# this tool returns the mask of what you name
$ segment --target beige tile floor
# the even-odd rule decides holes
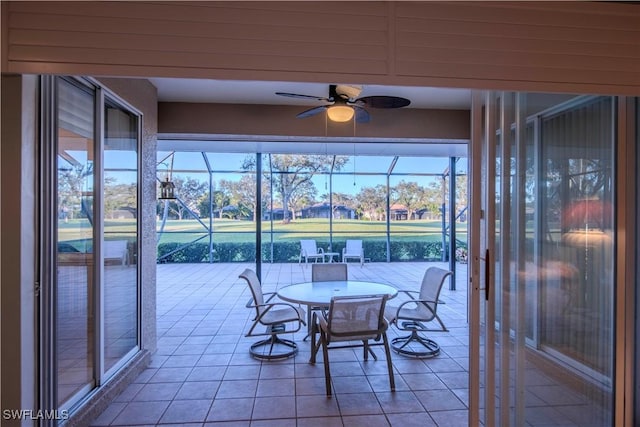
[[[392,354],[397,390],[390,393],[383,351],[377,348],[378,360],[363,361],[360,349],[333,350],[330,354],[334,394],[332,398],[325,397],[323,364],[309,365],[310,343],[303,340],[306,330],[301,330],[294,335],[300,350],[296,357],[281,361],[259,361],[249,357],[248,348],[256,338],[244,338],[250,319],[250,310],[245,307],[250,295],[245,282],[237,278],[240,272],[251,265],[242,264],[158,265],[157,301],[158,348],[149,367],[93,422],[93,426],[116,425],[162,425],[239,427],[386,426],[467,426],[468,366],[468,334],[466,312],[466,265],[460,265],[457,274],[457,290],[451,291],[446,284],[441,296],[446,303],[440,307],[440,314],[450,331],[433,336],[441,345],[442,353],[434,358],[421,360]],[[354,263],[349,265],[349,279],[378,281],[402,288],[418,289],[424,271],[430,265],[448,266],[443,263],[367,263],[363,268]],[[262,270],[264,292],[296,282],[310,280],[311,267],[297,264],[266,264]],[[390,329],[390,338],[399,333]]]

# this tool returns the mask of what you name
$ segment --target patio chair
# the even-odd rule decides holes
[[[334,263],[329,263],[325,264],[312,264],[312,282],[327,281],[343,281],[348,280],[348,272],[346,264]]]
[[[311,353],[310,363],[315,365],[317,353],[322,346],[325,376],[326,395],[331,397],[331,381],[329,351],[334,349],[362,347],[364,360],[368,360],[369,353],[377,360],[375,353],[371,350],[371,346],[384,346],[391,391],[395,391],[395,384],[390,350],[386,332],[388,324],[383,315],[388,295],[365,295],[352,297],[333,297],[327,313],[317,312],[313,313]],[[316,342],[316,333],[320,334],[320,341]],[[354,341],[362,342],[354,345]],[[336,342],[345,344],[334,345]]]
[[[329,263],[327,264],[312,264],[312,282],[339,281],[344,281],[348,280],[347,264]],[[310,336],[312,324],[312,312],[316,310],[326,310],[329,308],[325,306],[308,306],[307,320],[309,329],[309,333],[305,338],[305,340]]]
[[[306,264],[310,260],[318,262],[319,261],[323,263],[325,257],[323,248],[318,248],[315,240],[300,240],[301,248],[299,259],[299,263],[301,263],[303,258],[304,258]]]
[[[245,307],[255,309],[255,315],[251,327],[245,336],[249,337],[258,336],[268,336],[268,338],[259,341],[251,345],[250,352],[253,358],[264,360],[283,359],[296,355],[298,350],[296,343],[291,340],[280,338],[281,334],[297,332],[305,322],[305,311],[301,308],[285,302],[270,302],[275,296],[276,292],[263,293],[261,284],[255,272],[250,269],[246,269],[238,276],[247,282],[251,291],[252,297]],[[287,330],[286,324],[297,323],[297,329]],[[265,332],[255,331],[260,325],[266,328]]]
[[[390,344],[396,353],[420,358],[437,356],[440,351],[440,346],[434,341],[421,335],[420,332],[447,332],[448,330],[437,314],[437,306],[444,303],[438,298],[446,278],[453,272],[436,267],[429,267],[424,274],[420,291],[399,290],[399,293],[404,293],[410,299],[402,303],[398,307],[388,306],[385,311],[385,316],[390,324],[394,324],[400,331],[410,331],[409,335],[393,338]],[[425,324],[436,320],[440,327],[436,329],[431,328]]]
[[[362,240],[346,240],[346,245],[342,252],[342,262],[346,263],[348,259],[352,259],[355,258],[359,260],[361,267],[364,263],[364,255],[363,244]]]

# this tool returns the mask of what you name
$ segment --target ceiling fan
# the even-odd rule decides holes
[[[329,97],[323,97],[283,92],[276,92],[275,95],[297,98],[312,99],[320,101],[327,102],[328,104],[312,108],[297,114],[296,118],[306,118],[320,113],[326,111],[330,120],[340,122],[345,122],[350,120],[355,116],[355,121],[361,123],[366,123],[370,121],[370,115],[366,108],[400,108],[410,105],[410,100],[401,97],[389,96],[368,96],[357,98],[363,89],[359,86],[341,85],[329,85]]]

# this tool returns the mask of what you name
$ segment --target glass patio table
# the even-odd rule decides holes
[[[288,302],[307,305],[307,322],[308,334],[304,339],[306,340],[311,332],[311,312],[314,307],[329,307],[334,296],[353,296],[378,295],[386,294],[390,299],[397,296],[398,290],[394,287],[390,285],[374,282],[364,281],[343,280],[339,281],[328,281],[306,282],[286,286],[277,290],[277,296],[281,299]]]
[[[308,306],[319,306],[328,307],[333,296],[351,296],[378,295],[387,294],[390,299],[395,297],[398,292],[396,288],[390,285],[375,282],[346,280],[347,281],[329,281],[307,282],[289,285],[281,288],[277,291],[278,297],[285,301],[295,303],[304,304]]]

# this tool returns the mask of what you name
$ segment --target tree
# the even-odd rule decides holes
[[[357,210],[361,213],[362,216],[370,219],[379,221],[383,219],[386,211],[386,186],[381,184],[380,184],[375,187],[363,187],[357,195],[356,198],[356,202],[358,206]]]
[[[427,188],[424,189],[424,206],[431,215],[438,216],[442,215],[441,209],[442,205],[445,201],[443,200],[442,179],[437,179],[429,184]]]
[[[217,212],[217,218],[223,218],[225,213],[224,208],[233,205],[232,197],[236,184],[235,182],[222,179],[215,183],[214,184],[214,189],[212,195],[213,212]],[[205,191],[199,198],[197,204],[197,208],[200,218],[207,218],[212,215],[210,203],[210,195],[208,191]]]
[[[83,194],[87,188],[91,188],[93,177],[93,163],[85,164],[73,164],[64,169],[60,169],[58,176],[58,212],[66,219],[73,219],[81,216],[81,212],[83,212]],[[84,212],[85,215],[90,216],[90,212]]]
[[[468,180],[467,175],[456,175],[456,182],[456,216],[460,214],[468,205]]]
[[[425,195],[423,187],[416,182],[406,182],[402,179],[396,186],[391,189],[392,198],[394,202],[403,205],[407,210],[407,219],[409,220],[415,217],[415,212],[421,207],[425,206]]]
[[[334,192],[331,198],[332,204],[332,215],[335,219],[335,213],[339,206],[344,206],[348,208],[355,209],[356,205],[354,196],[344,193]],[[329,194],[323,194],[322,199],[325,202],[329,203]]]
[[[232,205],[232,196],[234,189],[234,182],[228,180],[222,179],[217,182],[217,189],[214,189],[213,194],[213,204],[214,210],[218,210],[218,218],[222,220],[225,208]]]
[[[115,211],[121,209],[126,208],[137,216],[136,210],[137,208],[137,186],[135,183],[127,184],[112,184],[116,181],[114,177],[105,177],[104,184],[104,196],[103,200],[104,206],[104,214],[105,218],[114,218]]]
[[[310,186],[315,187],[311,180],[314,175],[321,172],[330,172],[333,164],[333,171],[339,171],[349,159],[345,156],[278,154],[272,154],[271,162],[264,167],[265,171],[264,176],[266,181],[273,185],[274,190],[280,197],[283,209],[285,223],[290,221],[290,206],[293,199],[294,206],[299,199],[310,193]],[[245,162],[244,169],[255,169],[255,157],[250,157]]]
[[[244,216],[249,213],[252,214],[254,223],[257,219],[257,203],[256,180],[254,175],[247,175],[242,176],[238,182],[235,182],[232,188],[232,195],[233,201],[238,207],[238,208]],[[262,195],[268,195],[269,188],[266,182],[262,181]],[[250,212],[246,212],[247,209]]]
[[[310,180],[302,183],[297,187],[296,191],[291,194],[289,200],[289,205],[293,212],[295,218],[295,213],[300,211],[302,207],[311,205],[315,203],[315,199],[317,194],[317,190],[314,184]]]
[[[433,214],[438,215],[442,214],[441,210],[442,204],[448,205],[449,201],[449,176],[443,176],[443,177],[432,182],[425,191],[425,207]],[[456,201],[455,214],[457,215],[467,206],[468,202],[467,175],[456,175]]]
[[[214,190],[213,193],[213,208],[217,211],[219,220],[223,218],[224,208],[231,205],[230,198],[227,192],[223,190]]]
[[[173,180],[175,187],[175,193],[182,203],[173,200],[169,201],[169,210],[176,215],[178,219],[182,220],[185,216],[185,213],[190,210],[197,215],[199,214],[199,204],[203,195],[206,193],[207,188],[207,184],[205,183],[189,177],[183,178],[178,177]]]

